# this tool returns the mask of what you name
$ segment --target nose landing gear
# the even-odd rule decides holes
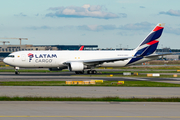
[[[19,68],[20,67],[14,67],[15,69],[15,73],[16,75],[20,74],[19,70],[18,72]]]

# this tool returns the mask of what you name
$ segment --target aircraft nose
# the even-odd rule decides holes
[[[8,64],[8,59],[6,58],[4,58],[3,61],[5,64]]]

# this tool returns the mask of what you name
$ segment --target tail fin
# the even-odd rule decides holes
[[[82,51],[84,49],[84,45],[80,47],[79,50],[80,51]]]
[[[160,23],[156,25],[156,26],[149,34],[142,42],[135,50],[136,51],[137,51],[134,56],[147,56],[153,53],[154,53],[157,48],[159,41],[165,25],[165,23]]]

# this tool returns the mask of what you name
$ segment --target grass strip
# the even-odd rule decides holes
[[[75,97],[17,97],[19,96],[13,97],[1,96],[0,99],[0,101],[89,101],[110,102],[114,102],[112,101],[117,102],[180,102],[180,98],[127,98],[113,97],[109,97],[95,98],[91,98]]]
[[[123,81],[126,83],[122,84],[117,84],[118,81],[104,81],[103,83],[99,83],[88,85],[74,84],[70,84],[72,85],[65,84],[65,81],[10,81],[6,82],[0,82],[0,86],[98,86],[115,87],[180,87],[180,84],[176,84],[160,82],[146,81]]]

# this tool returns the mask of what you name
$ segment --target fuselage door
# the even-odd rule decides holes
[[[21,61],[26,61],[26,56],[23,54],[21,58],[23,60]]]

